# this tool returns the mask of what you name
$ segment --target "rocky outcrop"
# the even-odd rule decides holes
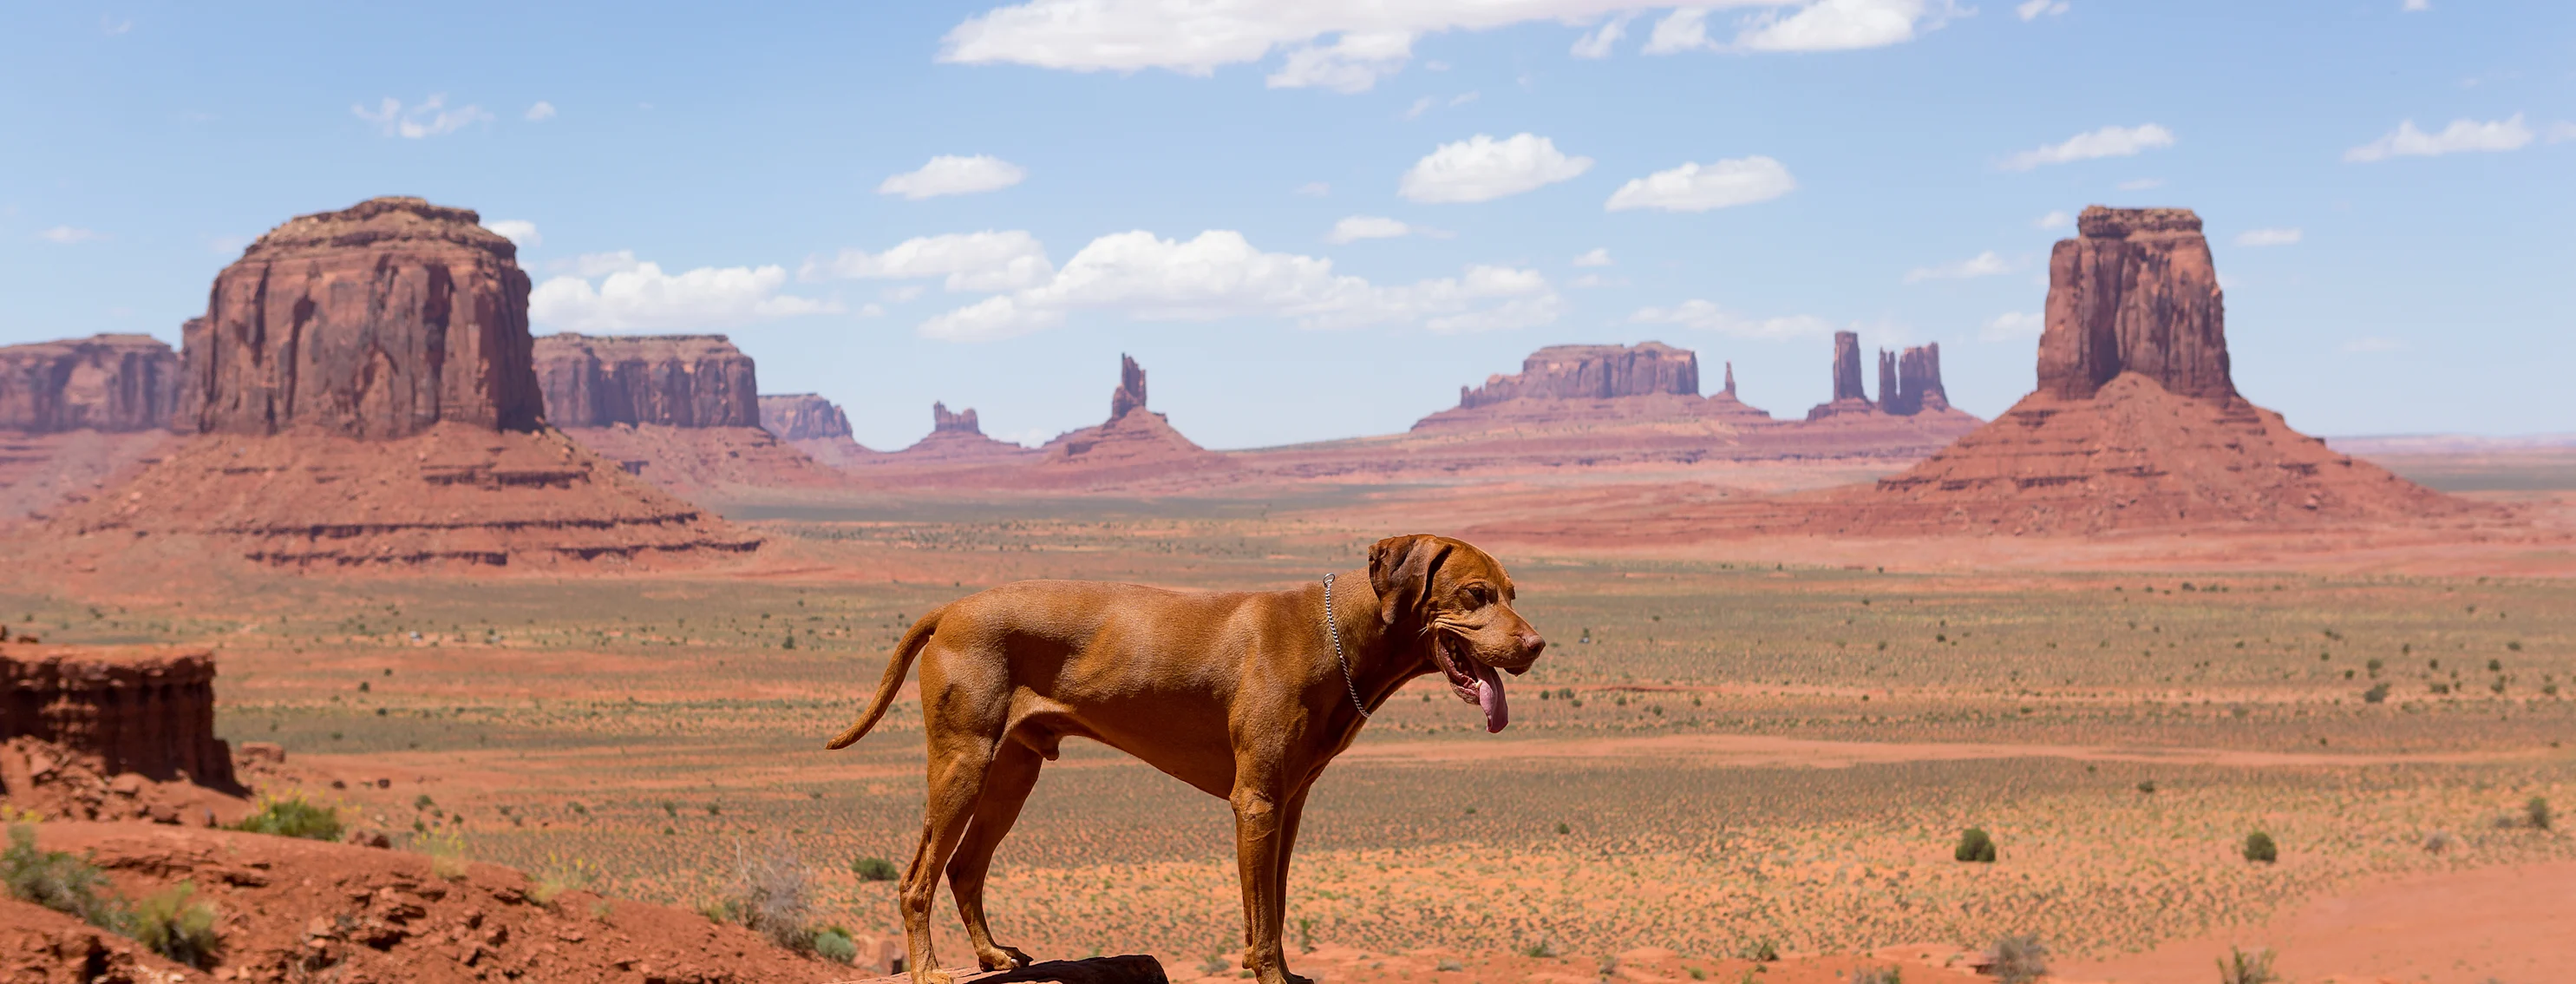
[[[2116,209],[2090,205],[2078,218],[2079,236],[2058,242],[2051,253],[2049,294],[2037,368],[2039,390],[2062,399],[2085,399],[2122,373],[2136,373],[2178,396],[2219,400],[2235,396],[2224,330],[2223,297],[2199,218],[2188,209]]]
[[[1829,402],[1812,407],[1805,418],[1810,423],[1845,416],[1865,416],[1878,412],[1878,405],[1869,400],[1863,385],[1860,343],[1856,332],[1835,332],[1832,371],[1833,396]],[[1883,395],[1892,379],[1892,368],[1883,357],[1881,363],[1881,387]]]
[[[1483,386],[1472,389],[1462,386],[1459,409],[1472,409],[1518,399],[1604,399],[1655,394],[1699,396],[1698,363],[1694,352],[1650,341],[1635,345],[1558,345],[1540,349],[1525,360],[1521,374],[1490,376]]]
[[[971,407],[953,413],[940,401],[932,406],[933,430],[919,441],[886,459],[893,463],[938,465],[1006,462],[1039,458],[1039,450],[991,438],[981,431],[977,411]],[[1113,396],[1113,409],[1123,404],[1119,396],[1131,396],[1141,406],[1143,387],[1142,371],[1136,370],[1131,394],[1128,380],[1123,377],[1118,396]],[[1123,369],[1134,367],[1131,360]]]
[[[1880,351],[1880,410],[1885,413],[1907,416],[1949,409],[1946,390],[1941,380],[1938,343],[1931,343],[1924,346],[1908,347],[1899,352]]]
[[[1165,415],[1146,408],[1146,374],[1131,356],[1121,355],[1121,384],[1112,393],[1110,418],[1102,424],[1061,434],[1040,449],[1044,456],[1041,466],[1111,471],[1136,476],[1148,471],[1179,471],[1224,466],[1225,458],[1194,443],[1171,426]]]
[[[83,429],[107,432],[130,432],[167,429],[179,405],[181,369],[178,355],[167,344],[149,336],[104,334],[87,338],[0,347],[0,428],[28,433],[57,433]]]
[[[132,647],[91,647],[9,644],[0,649],[0,741],[30,737],[87,758],[106,776],[133,773],[155,781],[187,780],[220,790],[237,790],[229,747],[213,733],[215,664],[209,651]],[[34,787],[30,765],[14,757],[0,760],[0,784],[13,792]]]
[[[302,428],[368,439],[407,437],[441,423],[462,423],[490,430],[528,430],[538,426],[544,407],[531,364],[526,315],[530,279],[517,267],[512,241],[481,227],[475,211],[386,196],[341,211],[299,216],[259,238],[216,277],[204,316],[187,323],[184,342],[185,379],[179,429],[209,433],[272,434]]]
[[[134,576],[180,577],[168,559],[199,560],[228,553],[260,563],[297,567],[464,565],[697,559],[752,550],[759,543],[546,427],[527,325],[528,278],[517,267],[511,242],[478,226],[476,213],[408,198],[379,198],[343,211],[298,217],[264,236],[216,278],[207,315],[189,323],[181,427],[201,434],[124,484],[56,513],[48,527],[64,561],[78,566],[129,565]],[[739,420],[757,421],[746,377]],[[148,539],[158,564],[130,548]]]
[[[790,441],[849,439],[853,434],[843,409],[816,394],[759,395],[758,408],[761,426],[780,439]]]
[[[970,407],[958,413],[951,413],[943,403],[935,401],[933,407],[934,433],[982,435],[977,411]],[[1140,371],[1136,386],[1140,395],[1142,390],[1142,379]],[[1141,394],[1136,402],[1142,406]]]
[[[679,427],[758,427],[764,425],[753,360],[722,335],[594,336],[566,333],[536,338],[533,351],[549,423],[565,428],[602,427],[623,424],[658,424]]]
[[[1844,532],[1956,532],[2081,535],[2111,530],[2190,525],[2283,526],[2342,520],[2412,521],[2455,516],[2482,508],[2417,485],[2291,429],[2281,417],[2242,398],[2229,375],[2221,299],[2197,216],[2182,209],[2113,210],[2096,206],[2084,211],[2078,237],[2059,242],[2053,253],[2047,327],[2039,351],[2038,388],[2002,416],[1907,471],[1809,512],[1809,522]],[[1926,350],[1923,401],[1935,401],[1938,353]]]

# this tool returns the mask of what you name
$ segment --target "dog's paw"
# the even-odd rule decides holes
[[[1032,958],[1016,948],[997,944],[993,950],[979,953],[978,960],[982,969],[989,971],[1014,970],[1027,967],[1034,962]]]
[[[949,971],[937,968],[926,967],[915,970],[912,976],[913,984],[955,984],[956,976]]]

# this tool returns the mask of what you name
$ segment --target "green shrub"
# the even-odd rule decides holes
[[[2258,948],[2248,951],[2231,946],[2229,957],[2217,962],[2222,984],[2276,984],[2280,979],[2272,969],[2273,953],[2267,948]]]
[[[599,878],[600,867],[584,858],[565,859],[558,855],[549,854],[546,863],[539,868],[528,891],[529,897],[540,905],[551,906],[555,900],[569,890],[592,890]]]
[[[1855,968],[1848,977],[1848,984],[1902,984],[1901,968],[1891,965],[1885,967]]]
[[[2547,799],[2540,796],[2532,796],[2525,805],[2525,824],[2534,829],[2545,830],[2551,829],[2554,819],[2554,813]]]
[[[851,964],[856,961],[858,954],[857,946],[847,930],[833,925],[817,932],[812,939],[811,949],[818,956],[840,964]]]
[[[2362,697],[2365,702],[2371,704],[2383,703],[2390,693],[2391,689],[2388,683],[2383,681],[2375,684],[2363,692]]]
[[[215,926],[218,914],[210,904],[190,901],[195,891],[193,881],[183,880],[175,886],[145,898],[133,910],[131,936],[149,949],[173,961],[200,969],[208,969],[218,962],[221,940]]]
[[[2267,833],[2259,830],[2249,834],[2242,845],[2241,852],[2247,861],[2267,864],[2276,862],[2278,854],[2276,843]]]
[[[35,827],[19,823],[9,829],[10,847],[0,854],[0,879],[10,896],[79,918],[91,925],[122,933],[129,923],[125,907],[113,893],[105,874],[91,862],[62,851],[42,851],[37,848]]]
[[[1994,863],[1998,855],[1996,846],[1989,834],[1980,828],[1971,827],[1965,830],[1954,850],[1954,859],[1963,862]]]
[[[1780,958],[1776,943],[1768,937],[1762,937],[1747,943],[1740,952],[1741,958],[1759,963],[1777,962]]]
[[[873,882],[892,881],[900,877],[900,870],[890,861],[880,857],[868,856],[855,859],[851,865],[851,870],[863,881]]]
[[[310,802],[300,792],[281,799],[262,796],[260,810],[234,825],[234,829],[252,833],[330,841],[339,840],[343,830],[336,808]]]
[[[2047,974],[2048,949],[2033,935],[2008,935],[1998,938],[1987,956],[1987,971],[2004,984],[2031,984]]]

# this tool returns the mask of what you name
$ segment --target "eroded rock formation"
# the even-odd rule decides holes
[[[1948,409],[1946,390],[1941,380],[1938,343],[1908,348],[1899,353],[1880,350],[1880,409],[1886,413],[1908,416]]]
[[[761,426],[780,439],[789,441],[820,440],[851,437],[852,432],[844,410],[818,394],[761,395],[757,398]]]
[[[944,403],[935,401],[933,407],[934,433],[946,433],[982,435],[977,411],[972,406],[956,413],[949,412]],[[1142,390],[1141,371],[1136,385],[1140,394]],[[1140,407],[1143,401],[1140,395],[1137,402]]]
[[[1525,360],[1521,374],[1490,376],[1483,386],[1472,389],[1461,386],[1459,408],[1470,410],[1515,399],[1606,399],[1662,393],[1697,397],[1700,389],[1696,353],[1651,341],[1632,346],[1612,345],[1558,345],[1540,349]]]
[[[2078,218],[2079,236],[2058,242],[2052,251],[2045,326],[2039,350],[2038,389],[2064,399],[2086,399],[2122,373],[2137,373],[2179,397],[2221,399],[2235,396],[2225,338],[2222,293],[2199,218],[2188,209],[2115,209],[2090,205]]]
[[[957,412],[950,412],[943,402],[935,402],[932,408],[933,430],[916,443],[889,457],[887,461],[901,464],[934,465],[991,463],[1036,459],[1041,455],[1038,450],[991,438],[981,431],[977,411],[970,407]],[[1119,397],[1130,395],[1125,371],[1135,366],[1130,360],[1122,368],[1122,381],[1118,396],[1113,396],[1113,409],[1125,402]],[[1143,382],[1141,370],[1135,370],[1132,397],[1141,405]]]
[[[527,323],[528,282],[510,241],[478,226],[476,213],[408,198],[378,198],[342,211],[297,217],[260,238],[215,280],[207,315],[189,322],[181,428],[205,434],[98,498],[66,507],[50,524],[66,560],[84,564],[135,564],[138,572],[174,573],[113,544],[172,543],[160,557],[201,558],[231,551],[255,561],[292,566],[487,564],[690,557],[747,551],[759,544],[545,427]]]
[[[0,428],[29,433],[56,433],[86,429],[107,432],[130,432],[167,429],[179,405],[181,369],[178,355],[168,345],[149,336],[104,334],[87,338],[0,347]]]
[[[475,211],[386,196],[340,211],[300,216],[258,238],[213,283],[206,314],[186,325],[181,430],[235,434],[273,434],[300,427],[368,439],[412,436],[440,423],[461,423],[494,430],[529,430],[537,427],[544,407],[531,365],[526,313],[530,279],[517,267],[512,241],[481,227]]]
[[[1878,412],[1879,406],[1870,400],[1864,387],[1861,364],[1861,350],[1857,333],[1848,331],[1835,332],[1831,371],[1833,394],[1830,401],[1811,408],[1806,417],[1810,423],[1841,416],[1865,416]],[[1883,356],[1880,367],[1882,395],[1892,380],[1892,367]]]
[[[0,719],[0,741],[30,737],[92,760],[98,771],[109,777],[130,772],[155,781],[187,780],[220,790],[237,791],[230,750],[213,732],[215,663],[209,651],[132,647],[86,647],[15,644],[0,646]],[[20,757],[0,757],[0,785],[13,792],[34,787],[32,767]]]
[[[2238,394],[2229,375],[2221,299],[2198,217],[2183,209],[2112,209],[2086,208],[2078,237],[2059,242],[2052,255],[2048,321],[2039,348],[2038,387],[2004,415],[1909,470],[1840,503],[1815,509],[1812,519],[1847,531],[1928,529],[1979,532],[2082,534],[2114,529],[2200,524],[2283,525],[2332,520],[2413,520],[2462,514],[2477,508],[2326,447]],[[1937,372],[1937,353],[1926,352],[1927,372]]]
[[[1146,374],[1132,357],[1121,354],[1121,384],[1112,393],[1110,418],[1102,424],[1061,434],[1040,449],[1044,454],[1043,466],[1076,467],[1136,474],[1154,470],[1175,471],[1223,466],[1225,458],[1194,443],[1171,426],[1165,415],[1146,408]]]
[[[758,427],[764,424],[753,361],[722,335],[594,336],[566,333],[536,338],[533,351],[549,423],[564,428],[601,427],[623,424],[657,424],[678,427]]]

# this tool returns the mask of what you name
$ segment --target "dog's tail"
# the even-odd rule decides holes
[[[837,750],[849,746],[864,736],[882,717],[893,703],[900,688],[918,654],[935,632],[946,606],[925,615],[910,628],[890,657],[878,690],[871,704],[857,722],[826,745],[827,749]]]

